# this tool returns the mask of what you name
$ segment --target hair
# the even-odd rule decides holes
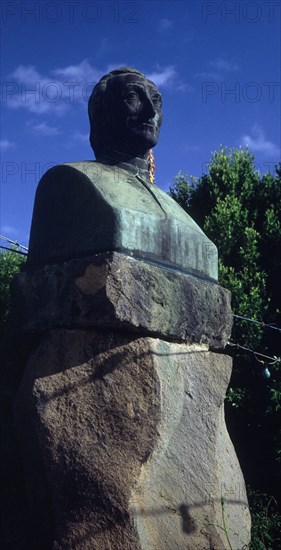
[[[96,157],[102,153],[106,144],[107,126],[107,112],[105,99],[107,87],[109,80],[114,77],[123,74],[136,74],[146,79],[145,75],[136,69],[129,67],[121,67],[114,70],[103,76],[93,89],[88,104],[88,111],[90,123],[90,143]]]

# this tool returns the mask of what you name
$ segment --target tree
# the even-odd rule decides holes
[[[3,500],[1,542],[3,548],[14,550],[15,548],[24,550],[28,548],[21,539],[27,523],[27,513],[24,495],[24,487],[23,470],[13,416],[13,400],[22,375],[20,362],[14,355],[18,347],[14,337],[10,332],[8,326],[8,317],[10,309],[10,286],[13,278],[19,271],[27,257],[16,252],[17,246],[8,251],[0,252],[0,371],[0,396],[1,438],[0,450],[1,473],[0,481],[2,502]]]
[[[175,179],[174,185],[170,189],[170,194],[198,223],[219,248],[219,282],[233,292],[233,309],[235,313],[270,322],[280,322],[281,299],[279,289],[281,270],[280,251],[281,229],[281,164],[274,177],[270,174],[260,177],[254,166],[254,156],[246,149],[232,150],[220,149],[213,154],[209,167],[209,173],[196,180],[180,173]],[[239,333],[245,343],[254,345],[260,340],[262,331],[245,324],[244,331]]]
[[[247,149],[231,149],[221,148],[212,155],[208,168],[209,173],[197,178],[180,173],[175,179],[169,193],[197,222],[219,249],[219,283],[232,291],[232,306],[234,314],[281,327],[281,163],[276,169],[276,173],[261,175],[255,170],[254,157]],[[237,451],[246,480],[253,488],[276,496],[279,472],[278,462],[281,458],[280,422],[281,402],[281,375],[280,361],[267,361],[261,357],[229,346],[226,351],[234,357],[233,373],[226,400],[226,413],[229,429]],[[235,318],[231,341],[270,357],[280,356],[280,332],[250,322]],[[264,378],[270,371],[271,375],[269,379]]]
[[[2,330],[5,325],[6,324],[10,308],[10,287],[13,277],[19,272],[21,267],[25,262],[26,256],[18,253],[18,249],[15,247],[6,252],[0,251],[0,329]]]

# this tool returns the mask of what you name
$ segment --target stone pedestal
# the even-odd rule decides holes
[[[32,519],[36,526],[32,548],[90,550],[240,550],[250,540],[250,519],[243,477],[225,425],[223,403],[231,372],[231,358],[208,349],[221,351],[229,338],[231,327],[230,297],[228,292],[211,282],[140,261],[118,253],[114,253],[47,267],[19,275],[14,286],[15,314],[18,330],[27,335],[37,333],[39,340],[37,348],[30,355],[16,401],[16,417],[24,448]]]

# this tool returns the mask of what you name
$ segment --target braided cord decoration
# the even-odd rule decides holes
[[[148,167],[149,177],[150,183],[155,184],[155,179],[154,175],[156,170],[156,167],[153,154],[152,149],[149,150],[148,159]]]

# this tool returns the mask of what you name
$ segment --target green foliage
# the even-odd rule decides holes
[[[209,174],[203,176],[197,180],[181,173],[176,177],[169,193],[199,224],[213,242],[217,245],[219,253],[219,280],[222,285],[230,289],[233,294],[232,306],[235,313],[259,320],[281,324],[280,308],[281,309],[279,285],[281,278],[281,261],[280,256],[281,234],[281,168],[277,168],[275,177],[268,173],[261,177],[254,167],[254,156],[246,149],[229,149],[221,148],[214,153],[208,166]],[[255,347],[259,344],[264,347],[263,332],[256,326],[243,323],[235,326],[233,337],[246,345]]]
[[[170,193],[171,197],[177,201],[185,209],[189,204],[193,189],[196,187],[196,182],[195,178],[191,177],[189,178],[188,173],[185,177],[182,173],[179,173],[174,182],[174,186],[170,189]],[[189,179],[188,185],[185,184]]]
[[[240,404],[244,400],[246,396],[246,392],[245,388],[241,388],[237,387],[236,388],[230,387],[228,392],[226,396],[226,402],[230,404],[231,406],[235,408],[239,408]]]
[[[0,477],[1,495],[3,503],[1,529],[1,538],[2,548],[22,550],[30,546],[30,537],[27,546],[23,540],[23,534],[28,531],[28,511],[26,505],[22,463],[17,434],[15,429],[13,413],[13,405],[15,394],[22,376],[22,365],[19,341],[11,332],[7,322],[10,306],[10,287],[12,279],[20,270],[26,260],[26,256],[13,252],[18,248],[10,248],[10,251],[0,251],[0,375],[0,432],[1,436],[0,451],[1,472]]]
[[[14,276],[19,272],[21,267],[26,261],[26,256],[16,253],[17,248],[11,248],[10,251],[0,251],[0,328],[2,328],[6,322],[10,308],[10,285]]]
[[[259,491],[255,491],[248,487],[247,490],[252,520],[252,538],[249,550],[276,550],[281,548],[281,517],[278,511],[278,507],[275,499]]]
[[[197,222],[219,249],[219,283],[232,291],[232,307],[235,314],[281,327],[281,163],[276,168],[276,174],[260,175],[255,168],[253,155],[246,149],[231,149],[221,148],[212,154],[207,173],[196,179],[180,173],[175,179],[169,193]],[[281,361],[258,362],[254,355],[229,347],[226,351],[234,357],[234,368],[226,400],[226,415],[230,432],[238,453],[244,474],[248,482],[272,494],[276,493],[280,477],[279,464],[281,460]],[[231,341],[272,357],[280,357],[280,333],[246,321],[235,319]],[[273,524],[280,520],[280,516],[265,516],[264,508],[255,511],[255,525],[253,550],[275,549],[270,539]],[[272,374],[267,380],[262,377],[265,366]],[[260,534],[258,524],[260,520],[263,538]]]

